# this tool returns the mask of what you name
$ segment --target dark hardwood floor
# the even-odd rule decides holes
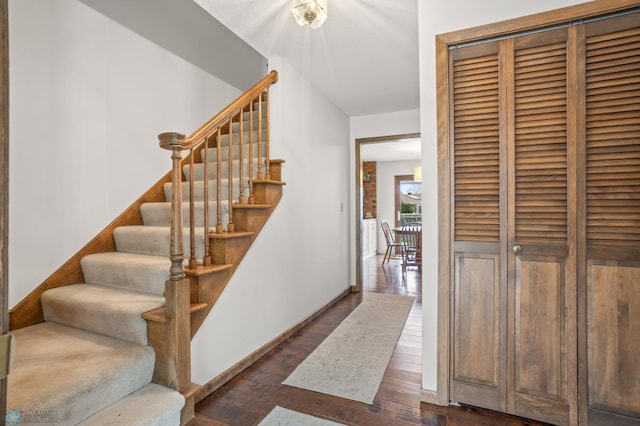
[[[288,376],[358,305],[362,298],[362,294],[352,293],[345,297],[307,326],[288,339],[229,382],[196,405],[196,418],[188,425],[256,425],[277,405],[286,408],[349,425],[537,425],[541,424],[471,407],[441,407],[420,402],[422,356],[421,271],[414,269],[408,269],[404,280],[399,261],[393,259],[389,265],[380,266],[382,256],[365,261],[364,274],[364,291],[416,296],[410,314],[386,372],[375,400],[372,405],[305,390],[281,384]]]

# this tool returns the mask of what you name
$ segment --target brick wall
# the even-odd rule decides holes
[[[374,161],[362,163],[363,177],[363,211],[364,217],[377,217],[377,201],[376,178],[376,162]]]

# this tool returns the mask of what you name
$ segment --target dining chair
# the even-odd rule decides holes
[[[410,223],[402,226],[400,233],[403,244],[403,271],[405,271],[407,267],[414,266],[421,269],[421,259],[422,227],[420,224]]]
[[[400,252],[401,256],[403,256],[404,251],[403,247],[404,243],[400,241],[396,241],[391,231],[388,221],[382,219],[381,224],[382,230],[385,237],[387,248],[383,260],[382,265],[384,265],[385,261],[388,262],[395,249],[396,253]]]

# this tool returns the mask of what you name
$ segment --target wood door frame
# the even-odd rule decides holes
[[[0,257],[0,335],[8,334],[8,259],[9,205],[9,87],[8,14],[8,0],[0,0],[0,133],[0,239],[1,252]],[[0,419],[5,419],[7,392],[7,379],[3,377],[0,381]]]
[[[362,190],[363,174],[361,162],[361,145],[368,144],[386,142],[401,141],[405,139],[411,139],[420,138],[420,133],[410,133],[408,134],[401,134],[375,137],[359,138],[355,138],[355,228],[356,250],[356,283],[352,288],[352,292],[358,292],[363,290],[363,250],[361,237],[363,229],[363,213]]]
[[[452,289],[451,280],[453,276],[452,227],[451,213],[453,209],[452,191],[450,155],[452,148],[450,144],[452,125],[449,114],[452,91],[449,80],[449,51],[452,46],[502,37],[511,37],[525,32],[534,31],[583,19],[620,12],[640,6],[640,0],[609,0],[605,2],[590,2],[467,29],[436,35],[436,91],[438,187],[439,200],[438,227],[439,262],[438,269],[438,355],[436,403],[448,406],[450,391],[449,379],[451,375],[450,348],[452,336]],[[586,315],[586,311],[582,306],[578,306],[578,324]],[[586,339],[586,330],[579,326],[578,333],[578,341]],[[579,373],[578,382],[585,383],[586,378],[586,370]],[[585,394],[579,391],[579,399],[583,400]]]

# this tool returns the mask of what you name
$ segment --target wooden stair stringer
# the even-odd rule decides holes
[[[190,334],[192,339],[206,319],[255,239],[268,220],[281,198],[283,182],[265,181],[255,183],[254,191],[258,188],[259,200],[268,199],[273,200],[274,204],[253,204],[234,205],[233,212],[234,223],[238,231],[218,234],[213,232],[209,234],[211,252],[213,264],[208,266],[199,266],[185,271],[187,277],[190,281],[191,325]],[[162,307],[142,314],[147,321],[147,331],[149,344],[153,347],[156,353],[156,364],[153,381],[160,384],[165,383],[167,372],[165,367],[167,360],[167,350],[165,346],[166,326],[166,308]]]
[[[212,260],[214,265],[219,263],[231,265],[226,275],[203,274],[189,275],[193,296],[194,288],[198,289],[198,302],[206,304],[205,308],[194,317],[192,315],[191,333],[192,339],[202,325],[224,289],[231,279],[235,271],[271,215],[281,198],[283,183],[272,186],[280,193],[272,196],[276,203],[268,205],[263,204],[255,205],[233,205],[234,224],[239,230],[233,234],[241,234],[246,238],[230,238],[224,234],[211,234]],[[220,250],[224,250],[225,255],[215,255]]]

